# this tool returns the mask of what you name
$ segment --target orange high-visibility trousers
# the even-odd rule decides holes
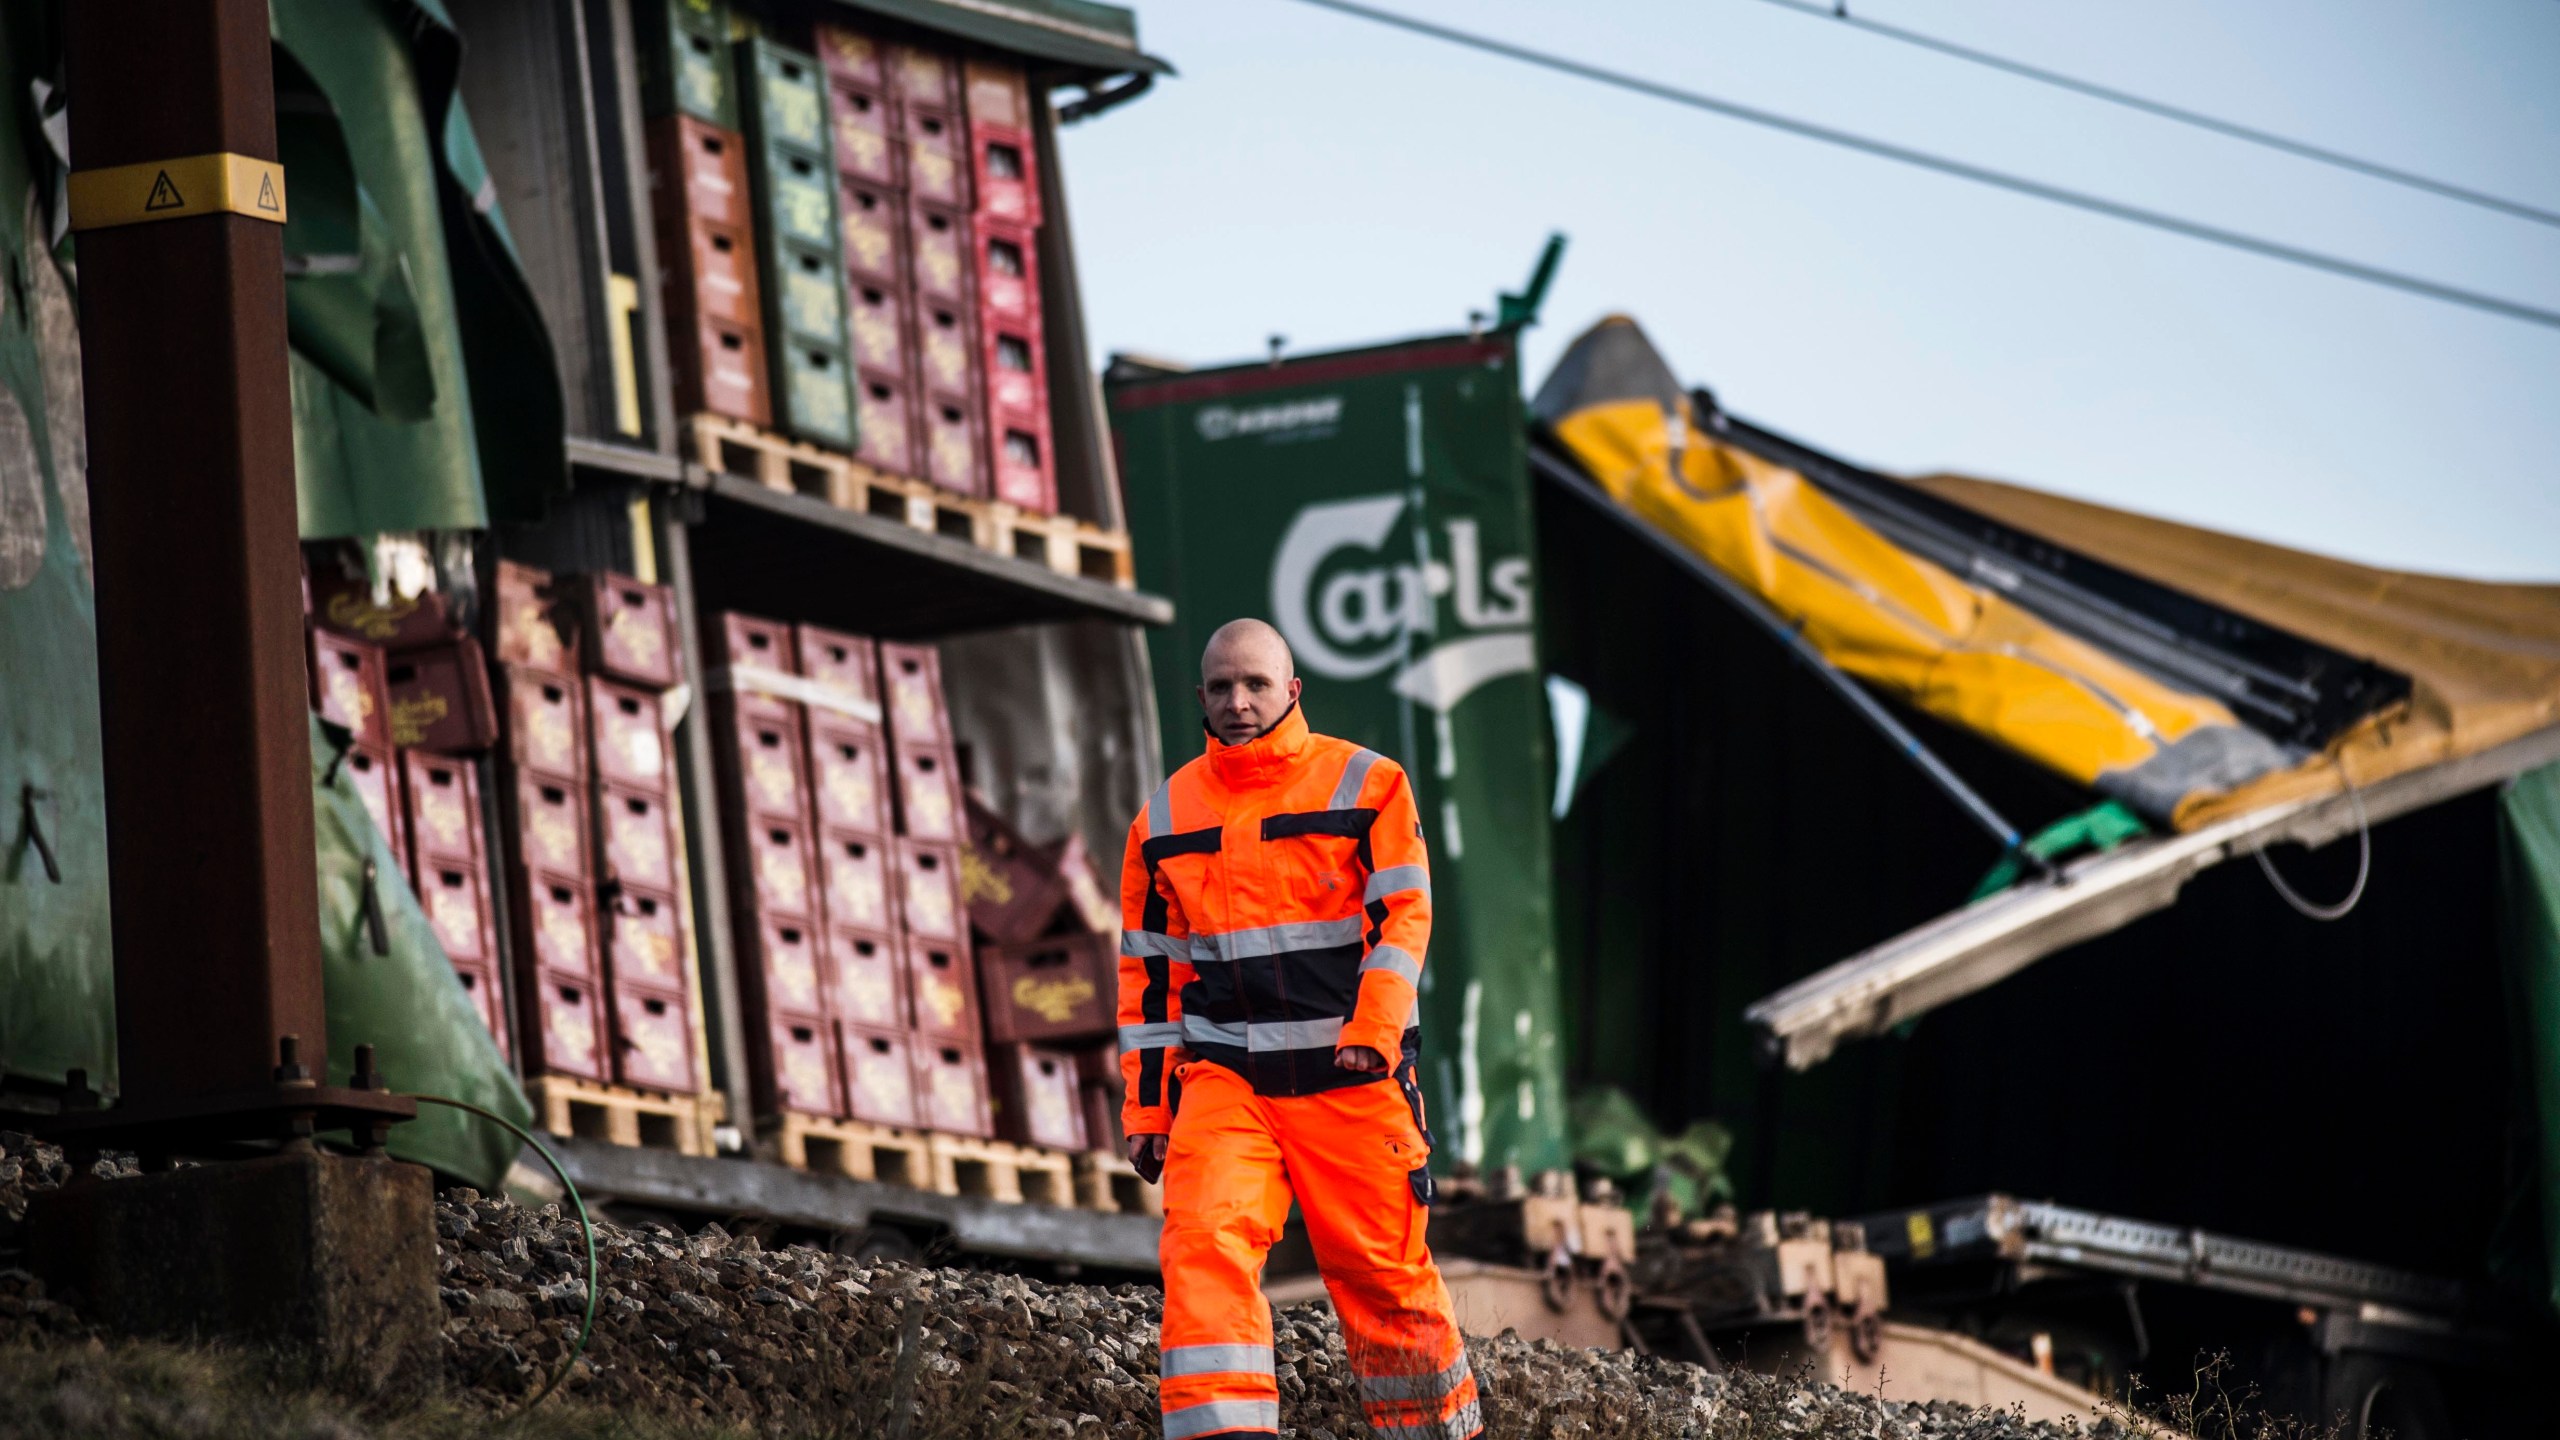
[[[1380,1440],[1470,1440],[1483,1430],[1478,1393],[1444,1283],[1425,1246],[1426,1211],[1412,1189],[1411,1174],[1427,1160],[1417,1097],[1399,1077],[1301,1096],[1265,1097],[1224,1066],[1195,1060],[1178,1067],[1180,1095],[1164,1171],[1165,1211],[1160,1247],[1165,1286],[1160,1388],[1165,1440],[1273,1435],[1279,1427],[1271,1313],[1258,1285],[1267,1252],[1286,1222],[1294,1192],[1344,1336],[1368,1420]]]

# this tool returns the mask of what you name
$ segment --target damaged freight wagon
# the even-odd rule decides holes
[[[1573,1080],[1624,1085],[1665,1121],[1712,1112],[1736,1128],[1735,1182],[1755,1202],[1843,1215],[1995,1191],[2037,1196],[2461,1278],[2450,1312],[2343,1334],[2324,1305],[2264,1306],[2255,1320],[2178,1293],[2126,1314],[2129,1279],[2080,1276],[2082,1373],[2183,1375],[2196,1346],[2254,1347],[2252,1377],[2300,1409],[2333,1409],[2370,1351],[2496,1361],[2500,1347],[2431,1345],[2447,1325],[2545,1321],[2560,1034],[2547,1020],[2553,988],[2550,765],[2560,758],[2560,589],[2395,574],[1978,479],[1883,477],[1741,420],[1678,381],[1631,321],[1610,319],[1575,343],[1532,404],[1544,662],[1589,697],[1585,731],[1612,747],[1556,824],[1557,900]],[[2475,1430],[2498,1414],[2463,1409],[2498,1383],[2462,1365],[2404,1381],[2403,1433],[2433,1433],[2447,1405]],[[1964,1318],[1993,1332],[2030,1305],[2013,1294]]]

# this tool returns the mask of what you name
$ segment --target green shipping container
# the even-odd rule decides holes
[[[1567,1163],[1550,861],[1551,744],[1535,640],[1528,479],[1514,337],[1499,332],[1127,382],[1109,395],[1141,588],[1175,599],[1176,624],[1148,635],[1168,765],[1181,764],[1203,747],[1195,685],[1201,648],[1217,625],[1243,615],[1270,619],[1293,645],[1310,725],[1397,758],[1414,779],[1430,847],[1436,921],[1422,981],[1423,1073],[1441,1170],[1458,1161],[1535,1170]]]

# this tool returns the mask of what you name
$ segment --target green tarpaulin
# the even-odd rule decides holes
[[[27,98],[53,42],[45,7],[21,2],[0,8],[0,267],[7,277],[0,312],[0,846],[0,1070],[58,1084],[73,1067],[87,1070],[93,1084],[114,1084],[114,1036],[93,597],[85,560],[87,512],[76,321],[66,286],[47,249],[53,166],[30,169],[47,148],[35,135]]]
[[[529,1128],[533,1111],[461,985],[392,854],[342,767],[340,741],[312,722],[314,806],[331,1083],[347,1083],[357,1043],[373,1045],[378,1070],[392,1089],[468,1101]],[[520,1145],[499,1127],[448,1107],[424,1105],[417,1119],[393,1128],[389,1148],[394,1155],[428,1165],[488,1191],[498,1188]]]
[[[532,519],[566,484],[562,402],[553,356],[512,251],[456,87],[460,39],[433,0],[272,0],[271,17],[278,48],[279,145],[287,168],[291,217],[286,236],[301,530],[310,539],[404,531],[478,529],[495,519]]]

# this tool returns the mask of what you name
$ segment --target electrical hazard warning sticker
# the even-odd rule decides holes
[[[81,231],[227,212],[282,224],[287,219],[283,168],[279,164],[227,152],[73,172],[68,180],[72,230]]]

